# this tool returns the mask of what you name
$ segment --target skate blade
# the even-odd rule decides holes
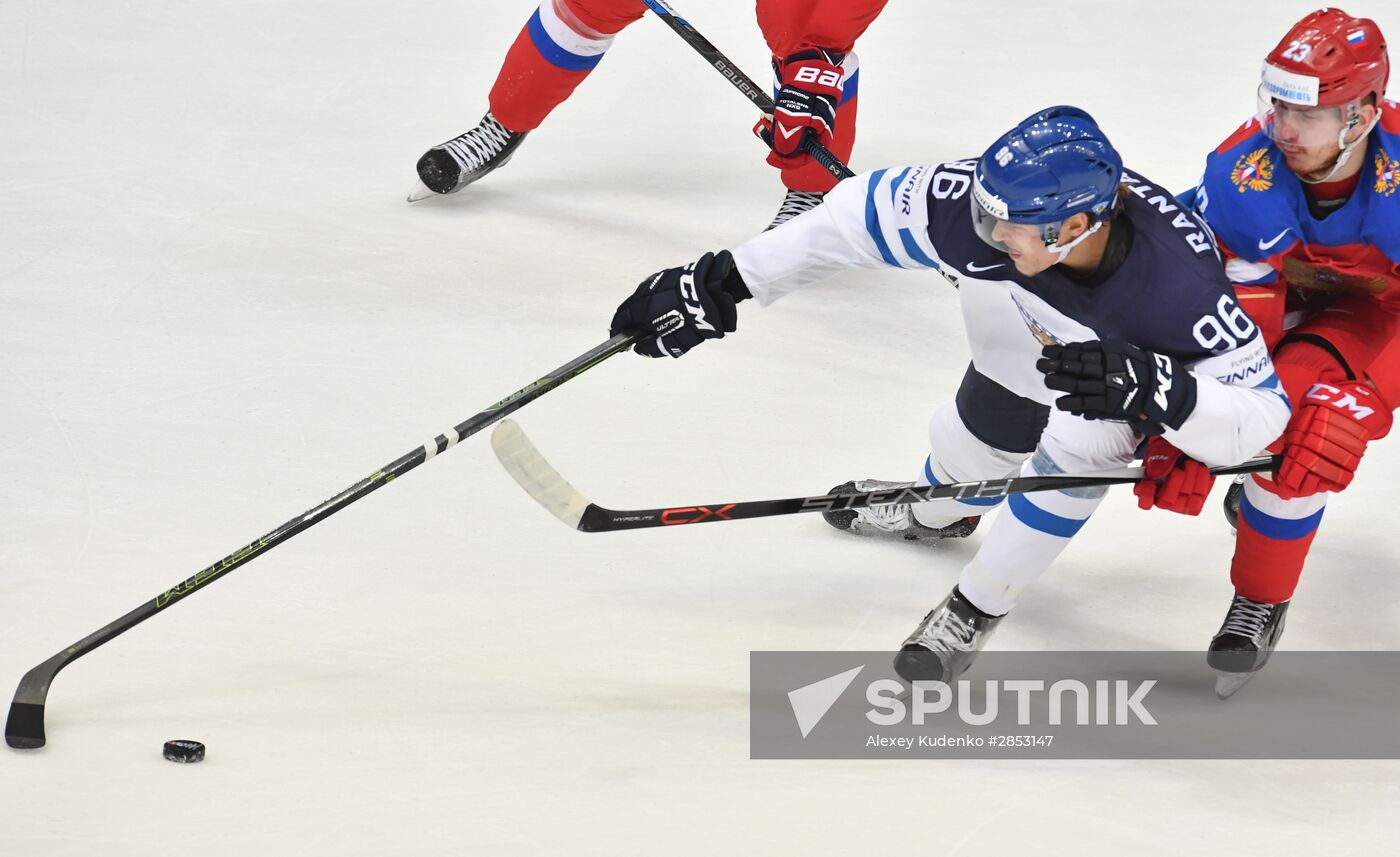
[[[1224,700],[1229,698],[1255,676],[1256,672],[1240,673],[1234,673],[1218,672],[1215,689],[1216,694],[1218,699]]]
[[[419,180],[412,189],[408,193],[406,199],[407,203],[416,203],[432,197],[441,196],[428,188]]]

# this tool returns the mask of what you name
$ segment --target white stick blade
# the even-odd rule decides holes
[[[542,456],[517,423],[508,419],[500,422],[491,435],[491,446],[500,463],[516,482],[533,498],[556,517],[572,528],[577,529],[585,510],[590,505],[589,500],[571,486]]]

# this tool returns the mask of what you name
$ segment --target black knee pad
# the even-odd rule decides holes
[[[959,414],[970,433],[979,440],[997,449],[1014,453],[1029,453],[1034,451],[1048,422],[1050,410],[1048,406],[1018,395],[977,371],[970,363],[956,394],[956,403]]]

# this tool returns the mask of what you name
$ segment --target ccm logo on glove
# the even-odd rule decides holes
[[[697,330],[714,332],[715,328],[706,318],[703,307],[700,302],[701,298],[696,288],[694,273],[696,265],[692,264],[686,266],[680,278],[680,289],[685,308],[693,318],[693,324]]]
[[[1154,394],[1154,402],[1162,411],[1166,411],[1169,406],[1168,394],[1172,387],[1172,359],[1164,355],[1153,353],[1157,369],[1157,388]]]
[[[707,319],[696,288],[694,277],[694,262],[683,269],[678,279],[678,289],[682,298],[682,306],[691,317],[693,327],[698,331],[714,332],[715,328]],[[657,336],[663,336],[673,332],[686,324],[686,320],[677,309],[671,309],[652,320],[651,329],[655,331]],[[648,284],[647,291],[654,293],[656,286],[661,280],[665,272],[660,272]]]
[[[1328,491],[1340,491],[1349,485],[1370,441],[1383,437],[1389,432],[1393,419],[1391,411],[1372,388],[1361,382],[1348,382],[1338,385],[1321,382],[1313,385],[1301,401],[1283,436],[1283,461],[1274,478],[1277,494],[1286,499]]]
[[[630,296],[618,306],[610,326],[610,336],[625,331],[637,334],[641,337],[634,347],[635,352],[651,357],[679,357],[707,339],[720,338],[737,328],[737,302],[752,297],[735,267],[729,250],[716,253],[707,253],[691,264],[662,270],[643,281]]]
[[[1367,419],[1376,412],[1375,408],[1361,404],[1354,393],[1346,391],[1332,385],[1318,382],[1307,393],[1305,398],[1327,403],[1340,410],[1350,412],[1358,421]]]

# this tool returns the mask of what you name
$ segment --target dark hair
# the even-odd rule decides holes
[[[1100,216],[1096,216],[1090,211],[1079,211],[1069,217],[1081,214],[1085,215],[1090,226],[1097,222],[1109,223],[1122,215],[1130,192],[1128,185],[1120,182],[1116,191],[1113,205]]]
[[[1130,193],[1129,186],[1125,183],[1119,183],[1115,196],[1114,203],[1103,218],[1105,222],[1118,218],[1124,211]]]

